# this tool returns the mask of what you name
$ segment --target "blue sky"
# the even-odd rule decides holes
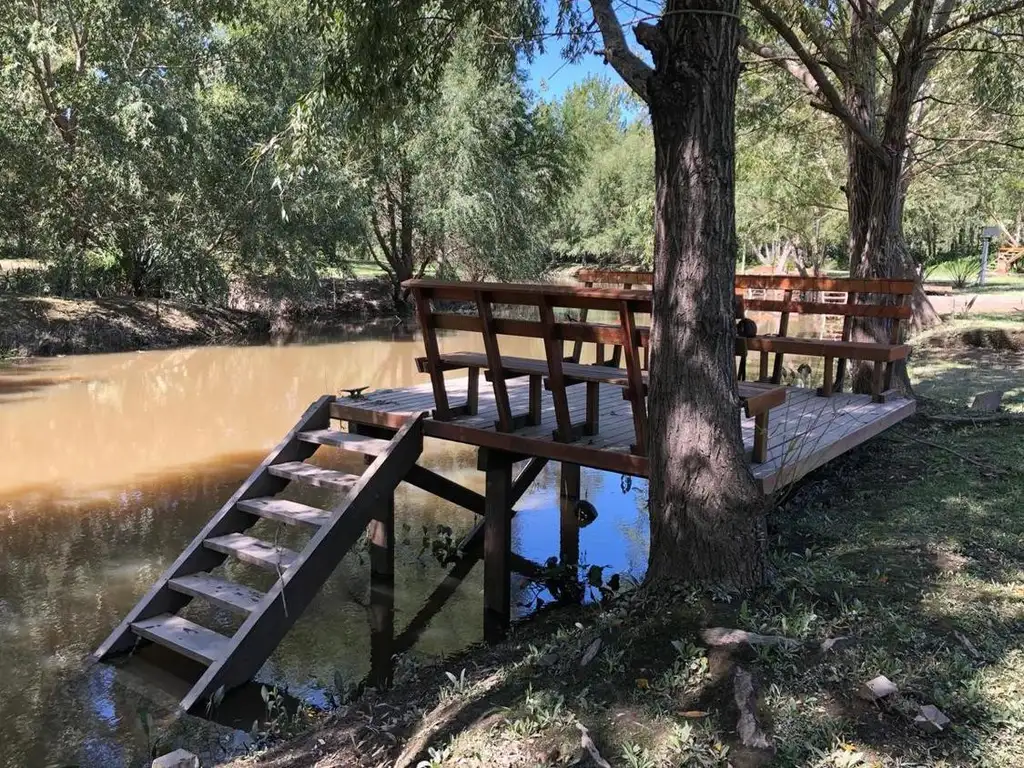
[[[602,57],[592,53],[586,55],[577,63],[569,63],[562,57],[563,39],[549,37],[545,42],[545,51],[534,58],[532,63],[522,63],[529,74],[529,87],[544,100],[557,99],[569,87],[591,75],[598,75],[615,82],[619,79],[613,68],[605,64]],[[636,50],[631,24],[636,18],[646,18],[642,2],[634,2],[624,12],[620,3],[618,10],[627,41]],[[553,32],[557,18],[558,0],[544,0],[545,15],[548,19],[547,31]],[[637,50],[639,54],[647,58],[645,51]]]
[[[598,75],[610,79],[618,78],[614,70],[603,62],[602,58],[594,54],[588,54],[578,63],[570,63],[561,55],[562,41],[555,39],[547,40],[544,53],[536,56],[531,64],[526,65],[529,76],[529,87],[544,100],[550,100],[558,97],[572,85],[581,81],[590,75]]]

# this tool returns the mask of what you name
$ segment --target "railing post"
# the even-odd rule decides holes
[[[637,341],[638,343],[633,311],[627,300],[620,303],[620,323],[624,336],[624,349],[629,385],[625,394],[631,405],[636,442],[633,446],[633,452],[642,456],[647,455],[648,425],[646,409],[646,389],[639,359]]]
[[[420,288],[413,288],[412,292],[419,322],[423,335],[424,346],[435,402],[435,410],[434,417],[440,420],[450,420],[452,416],[446,391],[443,368],[440,361],[440,354],[430,304],[430,296]]]

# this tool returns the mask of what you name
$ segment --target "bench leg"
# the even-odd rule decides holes
[[[599,403],[600,383],[587,381],[586,386],[586,419],[583,431],[583,434],[589,436],[597,435],[599,430],[599,416],[600,408]]]
[[[873,402],[880,403],[885,401],[882,395],[884,378],[883,362],[877,361],[873,365],[871,392]]]
[[[885,366],[884,382],[883,391],[889,391],[892,387],[892,381],[894,370],[895,362],[888,362]]]
[[[538,426],[541,422],[541,397],[542,377],[538,375],[531,375],[529,378],[529,407],[527,423],[531,426]]]
[[[771,381],[776,385],[781,384],[784,367],[784,354],[781,352],[776,352],[775,356]]]
[[[837,363],[834,390],[841,393],[846,379],[847,360],[844,358],[840,358]]]
[[[757,464],[765,462],[767,458],[768,444],[769,412],[765,411],[755,416],[754,444],[752,455],[752,462]]]
[[[477,415],[479,402],[479,390],[480,368],[469,368],[467,374],[468,379],[467,390],[467,398],[465,406],[465,414],[471,416]]]
[[[769,382],[768,352],[762,350],[760,353],[759,366],[759,382]]]
[[[834,358],[830,357],[824,357],[823,382],[822,386],[818,391],[819,396],[830,397],[833,393],[833,370]]]

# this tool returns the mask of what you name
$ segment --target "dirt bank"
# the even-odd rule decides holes
[[[289,339],[299,326],[329,327],[334,324],[396,316],[389,284],[380,278],[324,279],[315,291],[289,292],[286,287],[265,282],[257,285],[238,283],[231,288],[226,307],[162,300],[147,300],[127,298],[71,299],[0,294],[0,358],[114,352],[183,346],[234,343],[271,338]]]
[[[0,356],[47,356],[103,352],[114,352],[191,345],[235,342],[257,337],[268,332],[271,324],[266,316],[246,311],[164,301],[121,299],[75,300],[15,296],[0,298]]]

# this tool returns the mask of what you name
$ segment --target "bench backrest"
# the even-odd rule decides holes
[[[498,336],[507,335],[541,339],[544,344],[549,381],[556,408],[567,408],[564,342],[592,343],[600,345],[620,346],[625,352],[626,374],[636,398],[643,398],[643,372],[639,349],[646,345],[648,329],[637,327],[636,315],[651,313],[651,293],[647,291],[552,285],[453,282],[419,279],[402,283],[414,298],[436,402],[447,404],[442,375],[444,369],[437,342],[437,329],[481,332],[502,429],[509,428],[512,421]],[[495,304],[535,308],[537,320],[495,317]],[[589,310],[609,311],[617,314],[616,323],[587,323],[584,314]],[[579,309],[581,320],[556,318],[555,309]],[[470,309],[470,313],[443,311],[439,302],[457,302]],[[637,433],[638,444],[645,445],[645,436]]]
[[[783,336],[787,334],[789,313],[840,316],[844,318],[842,338],[849,341],[853,328],[853,318],[881,318],[893,321],[889,326],[889,343],[900,343],[902,330],[899,322],[912,318],[911,297],[915,288],[915,280],[806,277],[783,275],[757,275],[737,274],[735,280],[735,295],[742,297],[744,311],[776,313],[780,315],[777,333]],[[626,284],[652,286],[654,273],[611,270],[584,269],[577,272],[577,279],[589,286]],[[763,295],[767,291],[780,292],[780,298],[768,298]]]

